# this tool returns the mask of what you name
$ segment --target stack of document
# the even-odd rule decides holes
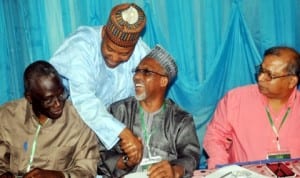
[[[137,172],[128,174],[123,177],[125,178],[148,178],[147,173],[146,171],[142,172]]]
[[[250,170],[237,165],[230,165],[221,168],[206,176],[204,177],[207,178],[269,178],[266,176],[262,175]]]

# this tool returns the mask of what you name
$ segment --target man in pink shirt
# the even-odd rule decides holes
[[[228,92],[225,96],[219,103],[212,119],[208,126],[203,145],[209,157],[208,164],[209,169],[215,168],[216,165],[229,163],[251,161],[276,158],[293,158],[300,157],[300,141],[299,137],[300,125],[300,92],[296,89],[299,82],[300,64],[300,57],[298,52],[292,48],[279,46],[281,47],[273,47],[265,51],[263,62],[258,68],[257,74],[258,84],[240,87]]]

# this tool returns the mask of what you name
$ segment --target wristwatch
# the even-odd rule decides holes
[[[124,164],[126,168],[130,168],[131,166],[128,165],[128,161],[129,159],[127,155],[123,155],[122,158],[123,164]]]

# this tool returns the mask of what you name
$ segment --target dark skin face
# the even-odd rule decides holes
[[[64,88],[60,80],[57,76],[43,76],[36,80],[36,81],[33,85],[32,90],[27,93],[26,96],[27,99],[32,105],[33,110],[35,114],[39,119],[41,121],[45,119],[46,118],[54,119],[58,119],[62,114],[65,102],[64,93]]]
[[[143,70],[154,71],[152,72],[144,73],[140,72],[136,72],[133,78],[133,80],[135,84],[135,89],[136,97],[138,97],[144,109],[148,111],[152,111],[158,109],[162,105],[168,82],[168,79],[163,68],[162,67],[157,61],[151,58],[144,58],[137,67],[137,69]],[[157,73],[152,73],[155,72]]]
[[[154,112],[158,110],[163,104],[165,98],[165,94],[167,87],[169,81],[165,71],[161,65],[154,59],[150,58],[144,58],[137,67],[138,71],[134,75],[133,79],[135,86],[136,97],[139,97],[139,102],[144,110],[148,112]],[[177,165],[172,165],[168,160],[164,160],[152,165],[148,170],[148,178],[161,177],[182,177],[184,173],[184,167]]]
[[[112,42],[107,36],[104,29],[102,31],[102,38],[101,51],[106,64],[109,68],[114,68],[118,66],[120,64],[124,62],[127,62],[132,54],[134,49],[134,46],[130,47],[121,47]]]

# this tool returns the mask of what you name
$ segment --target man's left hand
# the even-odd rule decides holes
[[[32,170],[26,174],[25,174],[23,178],[64,178],[64,174],[60,171],[46,170],[38,168],[36,168]]]
[[[128,157],[130,162],[134,164],[136,164],[140,162],[142,158],[143,154],[143,145],[141,139],[140,139],[134,135],[133,134],[128,128],[126,128],[121,132],[120,136],[121,140],[120,145],[121,148],[125,153]]]
[[[175,165],[173,166],[166,160],[164,160],[151,166],[148,170],[148,177],[151,178],[176,178],[183,177],[184,171],[183,167]]]

